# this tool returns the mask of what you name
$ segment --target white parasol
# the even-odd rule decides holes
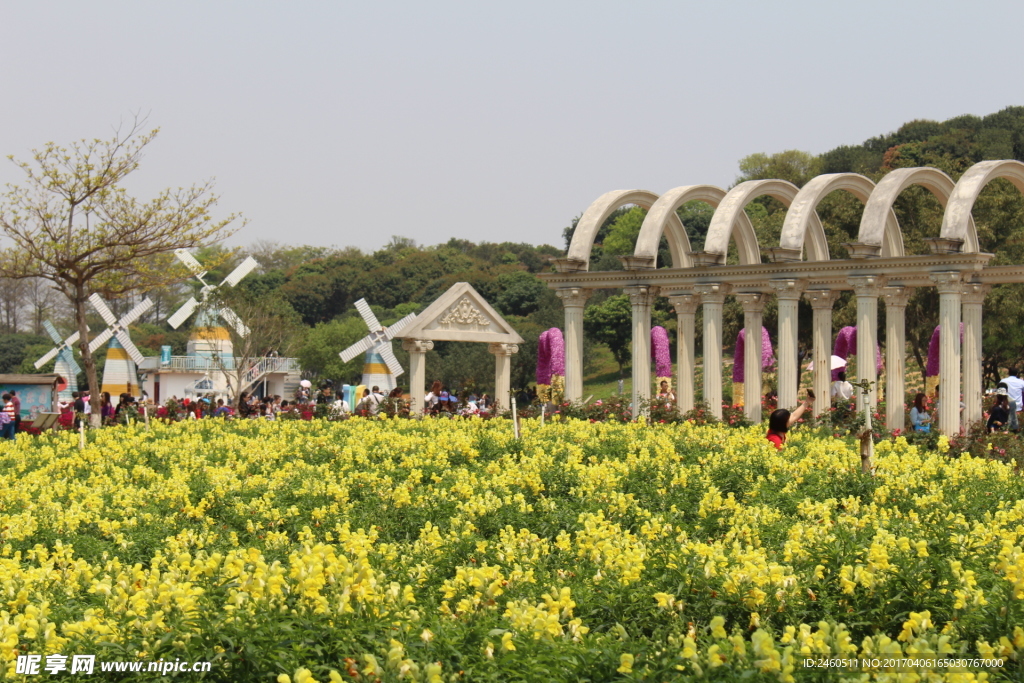
[[[831,355],[830,362],[830,369],[833,370],[840,368],[846,367],[848,361],[836,355]],[[814,365],[813,360],[807,367],[808,372],[814,370]]]

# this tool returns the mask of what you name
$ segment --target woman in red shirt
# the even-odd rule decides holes
[[[813,397],[809,397],[795,410],[791,412],[785,409],[778,409],[771,414],[769,420],[769,427],[766,437],[779,450],[783,449],[788,431],[813,404]]]

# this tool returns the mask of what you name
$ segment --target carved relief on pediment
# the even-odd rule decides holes
[[[464,296],[442,316],[437,320],[437,324],[443,329],[467,329],[471,330],[488,329],[493,322],[477,308],[468,297]]]

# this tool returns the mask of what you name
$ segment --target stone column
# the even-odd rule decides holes
[[[906,431],[905,415],[905,357],[906,353],[905,324],[906,305],[912,292],[910,288],[899,286],[889,286],[882,289],[886,310],[886,404],[886,428],[891,431],[898,430]]]
[[[831,385],[831,350],[833,305],[838,296],[838,292],[827,290],[811,290],[804,294],[806,300],[811,304],[813,311],[813,338],[812,359],[814,366],[813,387],[816,398],[814,405],[814,414],[817,416],[829,411],[831,403],[830,397]]]
[[[682,413],[692,410],[694,406],[695,348],[695,316],[697,307],[700,303],[700,295],[692,294],[681,294],[667,297],[677,315],[677,372],[676,393],[678,410]]]
[[[753,293],[738,293],[734,295],[741,304],[744,312],[745,341],[744,350],[744,410],[746,418],[755,424],[761,422],[762,355],[762,325],[765,296],[759,292]]]
[[[651,339],[651,307],[658,289],[654,287],[644,286],[625,287],[623,291],[629,296],[632,312],[632,395],[633,415],[638,417],[648,412],[641,407],[651,399],[651,358],[650,353]]]
[[[960,413],[959,406],[961,398],[960,376],[961,372],[960,326],[962,285],[960,273],[955,271],[932,273],[930,277],[935,283],[939,293],[940,345],[940,383],[938,429],[946,435],[958,434],[960,423]]]
[[[965,407],[962,427],[966,430],[969,426],[983,417],[981,376],[982,372],[982,309],[984,300],[991,287],[977,283],[966,283],[963,290],[962,301],[962,314],[964,326],[963,345],[963,390]]]
[[[410,412],[414,415],[422,415],[424,411],[425,391],[425,355],[427,351],[432,350],[434,345],[433,341],[410,339],[405,339],[402,344],[402,348],[409,352],[410,364]]]
[[[518,345],[507,343],[490,343],[487,350],[495,356],[495,394],[494,398],[495,410],[510,408],[510,392],[511,356],[519,351]]]
[[[583,330],[583,315],[586,302],[591,294],[591,290],[581,288],[571,287],[556,290],[556,294],[562,301],[565,313],[565,346],[566,358],[565,399],[570,402],[582,399],[583,384],[582,380]]]
[[[771,287],[776,291],[778,308],[778,335],[779,339],[778,368],[778,407],[793,410],[798,404],[797,394],[799,372],[798,363],[798,303],[805,285],[803,281],[792,279],[770,280]]]
[[[722,319],[724,300],[730,286],[716,283],[696,285],[695,290],[700,295],[703,306],[703,344],[704,348],[703,367],[704,390],[703,397],[713,415],[720,420],[722,416]]]
[[[868,397],[868,403],[872,409],[877,405],[877,314],[878,297],[884,284],[884,277],[870,275],[849,277],[849,282],[854,288],[857,300],[857,353],[858,381],[866,379],[872,383]],[[864,408],[864,392],[858,388],[856,392],[858,411]]]

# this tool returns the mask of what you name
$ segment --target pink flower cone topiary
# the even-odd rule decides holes
[[[667,331],[662,326],[654,326],[651,330],[651,353],[655,364],[656,376],[660,378],[672,378],[672,370],[669,339]]]
[[[550,352],[550,375],[564,377],[565,373],[565,349],[563,336],[560,328],[550,328],[548,331],[548,340]]]
[[[549,334],[551,330],[546,330],[540,334],[538,341],[537,354],[537,364],[535,377],[537,385],[550,385],[551,379],[551,360]]]
[[[939,375],[940,354],[940,337],[941,325],[935,327],[929,345],[925,376],[930,377]],[[962,345],[964,331],[963,322],[960,322],[960,340]]]
[[[550,369],[551,401],[557,404],[562,402],[565,388],[565,351],[563,335],[559,328],[550,328],[547,332],[547,339],[549,351]]]
[[[852,354],[856,354],[857,340],[857,328],[853,326],[845,326],[838,333],[834,347],[833,354],[845,360]],[[883,368],[883,364],[880,346],[876,341],[876,372],[880,373]],[[845,368],[832,369],[832,381],[838,380],[838,373]]]
[[[537,360],[537,366],[535,375],[538,397],[541,402],[545,403],[549,401],[550,395],[549,391],[551,382],[551,364],[549,330],[542,332],[538,339]]]
[[[745,348],[745,328],[741,328],[738,334],[734,354],[733,374],[732,381],[735,383],[743,383],[745,376],[744,360]],[[771,339],[768,330],[762,326],[762,346],[761,351],[762,369],[767,369],[773,367],[776,361],[772,348]]]

